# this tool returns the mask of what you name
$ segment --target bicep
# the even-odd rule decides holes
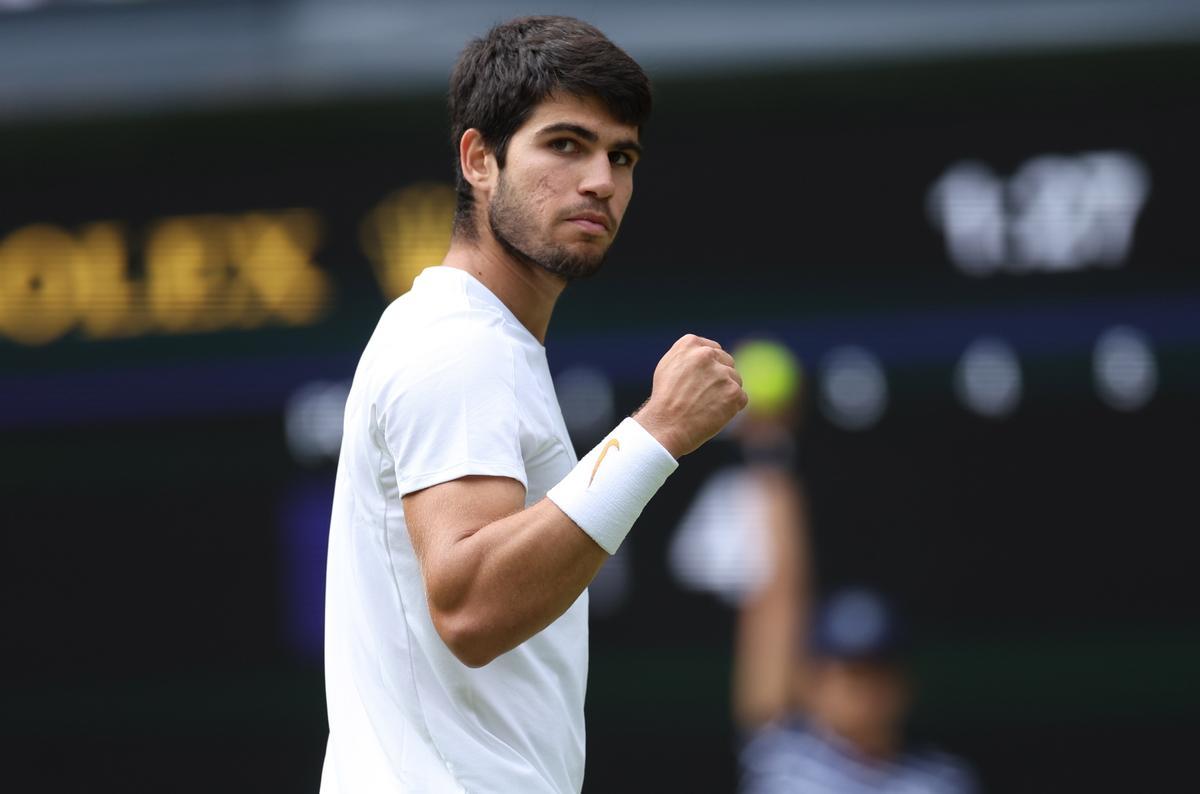
[[[507,477],[485,476],[467,476],[408,493],[401,500],[410,537],[428,587],[445,572],[458,544],[489,524],[520,511],[523,507],[526,493],[522,482]]]

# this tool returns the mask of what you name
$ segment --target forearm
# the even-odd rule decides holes
[[[806,634],[805,619],[807,604],[807,522],[799,485],[788,472],[769,467],[754,470],[755,482],[766,509],[767,523],[765,536],[767,556],[771,563],[770,576],[757,591],[748,595],[740,610],[736,635],[732,698],[735,718],[743,728],[752,728],[779,718],[794,705],[796,676],[803,662],[801,637]]]
[[[735,720],[742,728],[753,728],[780,718],[791,705],[791,677],[794,673],[797,609],[793,593],[788,587],[772,585],[743,604],[738,616],[735,639],[732,703]]]

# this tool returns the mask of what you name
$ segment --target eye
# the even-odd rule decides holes
[[[567,154],[574,153],[579,150],[578,144],[575,140],[568,138],[560,138],[550,142],[550,147],[556,151]]]
[[[627,153],[623,151],[615,151],[610,153],[609,157],[611,164],[618,166],[632,166],[634,162],[633,158]]]

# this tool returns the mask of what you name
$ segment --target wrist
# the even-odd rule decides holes
[[[615,552],[648,501],[679,464],[663,445],[639,423],[628,417],[577,464],[565,478],[548,491],[547,498],[554,503],[578,526],[610,555]]]
[[[677,461],[686,451],[674,432],[670,423],[657,414],[648,403],[630,417],[644,429]]]

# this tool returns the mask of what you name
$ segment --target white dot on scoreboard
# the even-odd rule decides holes
[[[842,429],[858,431],[868,429],[877,423],[887,408],[888,390],[885,373],[877,358],[867,350],[856,346],[843,346],[831,350],[822,361],[820,368],[820,408],[828,420]]]
[[[1142,331],[1126,326],[1116,326],[1105,331],[1096,342],[1093,353],[1093,373],[1096,389],[1101,399],[1113,409],[1121,411],[1134,411],[1143,407],[1156,393],[1158,382],[1158,366],[1150,339]]]
[[[960,401],[970,410],[979,415],[991,418],[1002,418],[1012,413],[1020,402],[1023,388],[1023,380],[1019,360],[1013,348],[1005,341],[992,337],[983,337],[972,342],[963,353],[956,366],[954,377],[955,390]]]

